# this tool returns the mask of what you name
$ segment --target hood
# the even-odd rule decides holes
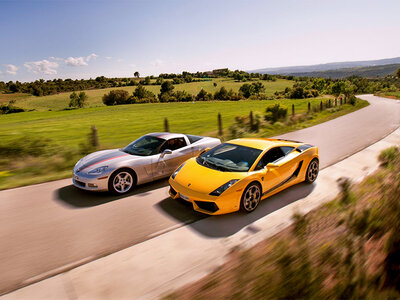
[[[95,152],[91,154],[88,155],[79,161],[75,167],[75,170],[78,172],[88,169],[93,166],[93,167],[98,166],[98,167],[102,166],[103,161],[106,165],[110,160],[110,164],[112,160],[130,156],[133,156],[118,149],[114,149],[112,150],[106,150]]]
[[[179,172],[175,178],[178,183],[184,186],[188,186],[190,183],[190,189],[194,190],[201,193],[205,193],[209,194],[213,191],[229,181],[235,179],[241,180],[247,176],[247,172],[232,172],[215,170],[201,165],[196,162],[196,158],[190,158],[185,164]]]

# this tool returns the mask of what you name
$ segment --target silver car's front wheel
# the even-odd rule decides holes
[[[132,189],[135,184],[135,178],[131,171],[127,170],[120,170],[116,172],[110,177],[109,184],[109,190],[114,193],[117,194],[123,194],[128,192]]]

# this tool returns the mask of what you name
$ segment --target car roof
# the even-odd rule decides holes
[[[228,143],[245,146],[258,149],[263,150],[279,146],[286,146],[297,147],[305,143],[295,141],[279,139],[256,138],[239,138],[241,139],[236,139],[228,141],[227,143]]]
[[[184,134],[177,133],[163,132],[157,132],[153,133],[145,134],[148,136],[152,136],[167,140],[173,138],[179,138],[184,137]]]

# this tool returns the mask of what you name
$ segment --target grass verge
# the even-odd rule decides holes
[[[197,282],[184,287],[163,299],[332,299],[400,299],[400,235],[398,231],[400,224],[400,151],[394,147],[384,151],[380,156],[383,166],[379,171],[366,179],[359,185],[353,186],[347,181],[341,182],[342,194],[336,199],[305,215],[294,214],[294,224],[276,235],[247,250],[236,249],[230,255],[227,262],[211,274]]]

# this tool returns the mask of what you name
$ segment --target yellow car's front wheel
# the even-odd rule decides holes
[[[241,210],[245,212],[249,213],[255,210],[259,203],[261,199],[261,188],[259,184],[255,182],[254,182],[250,184],[249,184],[243,193],[241,200]]]

